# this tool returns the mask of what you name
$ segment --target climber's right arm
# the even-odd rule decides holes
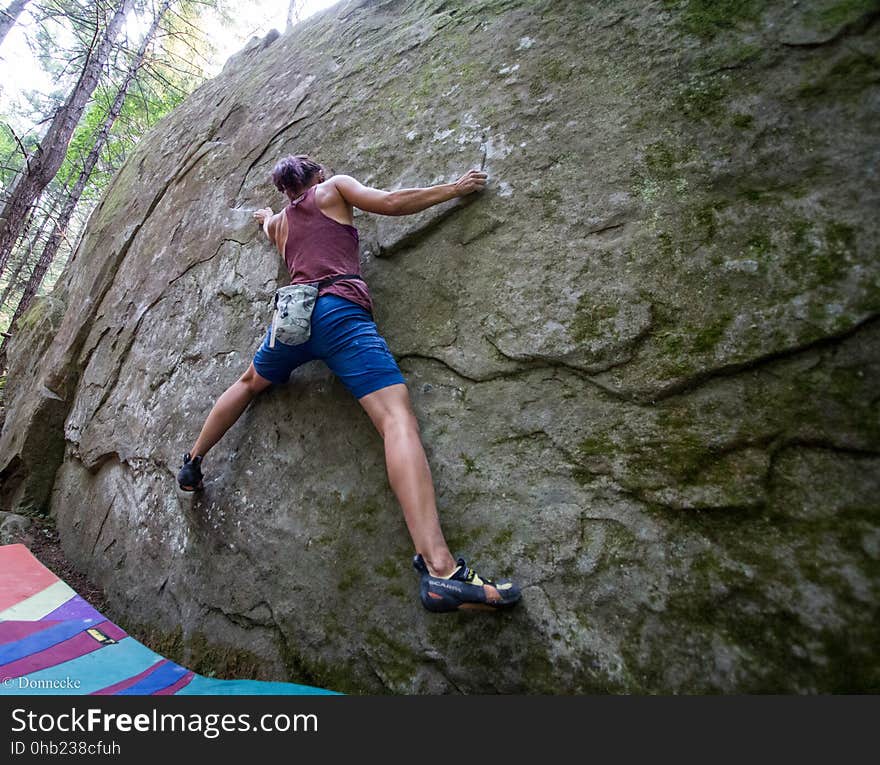
[[[271,208],[264,208],[254,212],[254,218],[261,227],[266,236],[276,247],[283,254],[286,239],[286,220],[283,210],[277,213],[273,214]]]
[[[483,189],[487,180],[487,174],[481,171],[471,170],[454,183],[436,185],[431,187],[402,189],[389,192],[364,186],[351,176],[339,175],[330,178],[337,190],[349,205],[368,212],[396,216],[415,213],[437,204]]]

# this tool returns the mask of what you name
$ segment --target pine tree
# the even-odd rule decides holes
[[[14,26],[19,16],[30,0],[12,0],[5,9],[0,10],[0,43],[1,45],[10,29]]]
[[[41,247],[45,244],[47,231],[52,224],[60,200],[53,197],[48,209],[44,211],[38,224],[35,232],[31,235],[23,237],[22,246],[17,248],[14,268],[8,271],[8,280],[0,299],[0,307],[6,306],[8,301],[19,289],[23,289],[22,280],[22,272],[28,274],[32,272],[35,265],[33,261],[33,253],[41,251]],[[32,214],[37,211],[38,204],[32,208]]]
[[[0,275],[2,275],[14,246],[21,235],[28,209],[56,174],[64,160],[69,142],[91,96],[97,86],[129,7],[131,0],[122,0],[117,6],[106,7],[114,13],[105,27],[101,22],[103,4],[95,4],[94,34],[78,79],[64,104],[57,110],[38,148],[26,160],[25,165],[0,210]]]
[[[7,339],[13,333],[18,320],[28,307],[44,278],[58,251],[74,211],[106,145],[112,128],[121,111],[131,85],[138,71],[143,64],[149,47],[155,37],[160,21],[175,0],[163,0],[156,9],[151,25],[133,56],[116,93],[114,100],[83,164],[76,182],[67,195],[44,248],[29,279],[10,322],[6,337],[0,343],[0,369],[4,369]]]

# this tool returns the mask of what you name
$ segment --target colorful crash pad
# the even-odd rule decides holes
[[[290,683],[247,680],[225,680],[203,677],[159,655],[127,634],[122,628],[108,620],[36,559],[23,544],[0,546],[0,694],[185,695],[309,695],[334,693],[318,688]]]

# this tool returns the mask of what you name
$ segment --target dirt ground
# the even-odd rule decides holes
[[[102,589],[93,584],[69,562],[64,553],[54,523],[50,518],[40,517],[31,517],[29,526],[25,531],[12,537],[9,543],[21,543],[27,546],[35,557],[45,566],[63,580],[96,609],[104,613],[107,603]]]

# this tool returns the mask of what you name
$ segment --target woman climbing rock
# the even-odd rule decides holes
[[[286,262],[292,285],[276,296],[276,312],[272,324],[247,371],[217,399],[178,474],[179,487],[187,492],[203,488],[202,462],[206,454],[232,426],[257,394],[274,384],[286,383],[294,369],[313,359],[323,360],[364,408],[383,439],[388,478],[403,511],[416,553],[413,563],[421,577],[420,594],[423,605],[432,612],[472,608],[496,610],[512,606],[520,599],[520,588],[509,580],[495,582],[479,575],[462,559],[454,560],[445,541],[438,518],[431,474],[403,375],[373,319],[370,291],[359,273],[359,239],[353,223],[353,208],[384,215],[405,215],[485,189],[487,173],[471,169],[454,183],[389,191],[366,187],[349,175],[326,176],[324,167],[304,155],[284,157],[273,169],[272,182],[290,201],[278,214],[266,207],[253,215]]]

